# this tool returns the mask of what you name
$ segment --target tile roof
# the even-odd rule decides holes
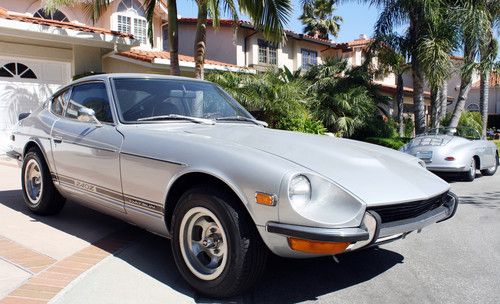
[[[352,41],[347,42],[347,45],[351,47],[358,46],[362,46],[367,45],[373,41],[373,39],[369,39],[359,38]]]
[[[500,86],[500,72],[496,72],[496,71],[490,73],[490,77],[489,86],[491,87]],[[472,84],[472,88],[480,88],[480,81],[481,80],[477,81]]]
[[[108,30],[108,29],[99,28],[71,22],[65,22],[35,17],[33,17],[18,13],[10,12],[1,7],[0,8],[0,18],[4,19],[17,21],[35,24],[46,26],[51,26],[61,28],[74,30],[84,32],[88,32],[100,34],[107,34],[125,38],[133,38],[133,35],[131,34]]]
[[[314,37],[306,34],[297,33],[293,31],[289,30],[285,30],[286,35],[296,39],[303,40],[307,40],[309,41],[333,46],[334,44],[331,40]],[[220,26],[234,26],[250,28],[255,29],[252,23],[248,21],[240,20],[236,21],[229,19],[220,19]],[[178,23],[191,24],[197,24],[197,18],[184,18],[178,18]],[[210,25],[213,23],[212,19],[208,19],[206,23]]]
[[[170,53],[166,51],[148,51],[134,48],[129,51],[118,53],[118,55],[129,58],[143,61],[153,63],[154,59],[158,58],[159,59],[170,59]],[[211,60],[205,60],[205,64],[209,64],[214,65],[234,68],[245,69],[241,67],[236,65],[235,65],[217,61]],[[195,62],[194,57],[185,55],[179,54],[179,61],[190,62]]]

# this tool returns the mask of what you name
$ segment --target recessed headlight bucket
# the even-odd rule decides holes
[[[302,175],[297,175],[290,181],[289,186],[288,192],[290,201],[294,203],[303,204],[310,202],[311,198],[311,184],[309,180],[306,176]]]

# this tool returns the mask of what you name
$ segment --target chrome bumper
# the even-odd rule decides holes
[[[449,192],[445,203],[439,207],[413,218],[385,223],[381,223],[380,215],[373,211],[366,212],[361,226],[352,228],[323,228],[302,226],[272,222],[266,223],[266,230],[271,233],[279,234],[288,237],[294,237],[313,241],[336,242],[347,242],[352,243],[345,251],[351,251],[396,240],[403,237],[412,231],[419,230],[431,224],[444,221],[454,216],[458,206],[459,201],[457,196],[453,193]]]

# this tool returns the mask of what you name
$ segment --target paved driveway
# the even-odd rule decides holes
[[[266,274],[254,290],[243,296],[229,301],[244,303],[295,303],[299,302],[342,303],[500,303],[500,173],[492,177],[480,177],[472,183],[452,182],[452,188],[462,199],[455,218],[423,230],[421,234],[410,234],[406,239],[377,248],[341,256],[337,265],[332,258],[296,260],[271,257]],[[19,188],[19,172],[17,168],[0,164],[0,280],[0,298],[10,293],[18,295],[9,299],[36,299],[37,293],[43,302],[66,303],[205,303],[221,302],[199,296],[184,283],[174,265],[169,241],[69,202],[60,215],[48,218],[33,216],[24,209]],[[40,266],[21,265],[2,255],[2,238],[38,257]],[[51,271],[68,277],[65,281],[52,280],[58,289],[42,282],[52,279],[45,274]],[[93,262],[84,267],[81,263],[92,256]]]

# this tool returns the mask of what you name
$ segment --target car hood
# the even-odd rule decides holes
[[[352,140],[336,138],[322,135],[315,135],[271,129],[249,124],[223,123],[218,123],[214,125],[174,124],[177,126],[162,124],[145,124],[128,129],[134,129],[142,135],[156,141],[167,136],[171,138],[185,138],[181,142],[186,144],[198,138],[198,149],[200,143],[221,149],[229,153],[236,146],[269,154],[274,157],[283,159],[304,168],[304,172],[312,171],[336,183],[366,203],[370,206],[402,202],[422,200],[444,193],[449,189],[448,183],[421,167],[418,163],[418,159],[407,154],[379,146]],[[259,153],[255,153],[255,161],[259,162]]]
[[[228,142],[259,150],[287,160],[322,175],[338,184],[368,204],[375,205],[426,199],[442,193],[449,189],[449,185],[441,179],[423,168],[418,163],[418,159],[403,153],[382,147],[357,141],[324,136],[277,130],[248,125],[223,123],[212,126],[206,126],[200,125],[184,130],[184,132],[209,137],[221,142]]]

